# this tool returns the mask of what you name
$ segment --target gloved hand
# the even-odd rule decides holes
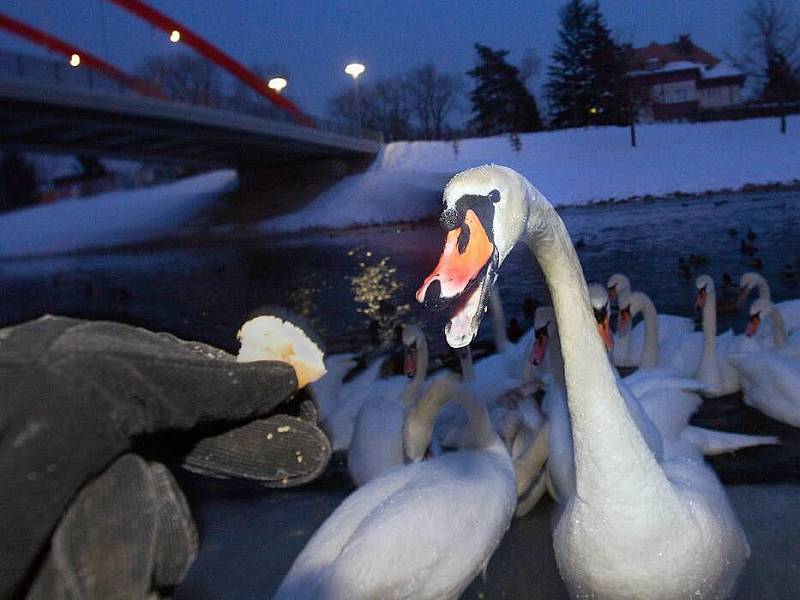
[[[313,479],[325,468],[331,453],[326,436],[311,422],[271,411],[296,391],[296,379],[292,366],[279,362],[237,363],[232,355],[208,346],[120,324],[48,317],[0,331],[0,482],[0,596],[67,597],[144,597],[148,590],[177,584],[195,556],[197,540],[185,500],[168,470],[156,462],[149,463],[129,451],[146,446],[149,459],[173,444],[189,453],[184,462],[192,470],[216,476],[248,477],[275,486],[296,485]],[[188,430],[205,437],[197,445],[186,444]]]

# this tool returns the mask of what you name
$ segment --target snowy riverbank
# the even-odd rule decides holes
[[[452,142],[400,142],[388,144],[367,173],[346,178],[299,212],[262,222],[261,228],[266,231],[292,231],[306,228],[341,227],[423,219],[437,215],[443,186],[451,175],[459,170],[486,163],[502,164],[521,171],[556,205],[582,205],[595,202],[680,193],[695,194],[710,191],[737,190],[750,185],[791,184],[800,180],[800,115],[789,118],[789,134],[781,135],[775,118],[693,124],[689,123],[641,125],[637,127],[637,148],[630,147],[628,128],[612,127],[561,130],[521,135],[522,149],[514,152],[507,136],[461,140],[455,148]]]
[[[37,206],[0,215],[0,257],[63,253],[85,249],[136,243],[160,238],[192,223],[207,212],[221,195],[235,188],[237,181],[236,172],[229,170],[220,170],[145,189],[111,192],[88,198],[61,201],[53,204]]]

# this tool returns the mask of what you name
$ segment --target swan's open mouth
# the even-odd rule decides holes
[[[444,329],[449,346],[455,348],[467,346],[475,336],[486,308],[486,301],[496,279],[497,251],[481,221],[473,210],[466,209],[463,221],[447,233],[444,249],[437,265],[416,293],[417,300],[430,308],[441,309],[453,304],[452,316]]]

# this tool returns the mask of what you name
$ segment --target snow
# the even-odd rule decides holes
[[[701,71],[701,75],[703,79],[709,79],[725,77],[740,76],[745,74],[743,72],[727,61],[720,61],[718,64],[712,67]]]
[[[800,137],[795,134],[780,135],[777,118],[701,123],[666,123],[636,126],[637,148],[630,147],[629,129],[624,127],[604,127],[560,130],[521,135],[522,147],[520,152],[513,151],[508,136],[460,140],[455,154],[452,142],[438,141],[398,142],[387,144],[368,172],[347,178],[296,213],[265,221],[259,226],[266,231],[296,231],[304,228],[323,227],[337,228],[433,217],[439,213],[442,190],[450,175],[464,169],[487,163],[507,165],[523,173],[556,205],[583,205],[591,202],[638,197],[739,189],[748,184],[790,183],[800,179]],[[791,116],[787,125],[790,132],[800,129],[800,116]]]
[[[149,188],[100,194],[89,199],[77,199],[37,206],[0,215],[0,257],[6,257],[61,253],[143,241],[161,237],[189,224],[211,207],[222,194],[234,188],[237,182],[236,172],[229,170],[220,170]]]

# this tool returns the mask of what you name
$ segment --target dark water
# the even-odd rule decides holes
[[[389,338],[394,324],[409,319],[424,323],[435,353],[445,351],[442,332],[445,315],[426,312],[413,300],[413,292],[434,265],[441,249],[442,233],[435,225],[396,228],[390,227],[331,234],[318,233],[257,240],[221,240],[191,247],[145,248],[141,250],[0,263],[0,325],[12,324],[47,313],[119,320],[236,350],[235,332],[253,310],[268,303],[288,307],[308,317],[325,338],[331,351],[362,349],[381,337]],[[579,253],[588,280],[604,281],[616,270],[628,274],[634,288],[649,293],[661,312],[693,316],[694,276],[707,272],[720,284],[722,273],[730,273],[736,282],[742,273],[753,268],[750,258],[739,253],[739,239],[751,228],[758,236],[755,243],[775,300],[800,297],[799,285],[780,276],[787,262],[800,270],[800,193],[725,196],[563,210],[562,214],[574,240],[583,240]],[[190,478],[185,482],[203,536],[203,553],[179,595],[186,597],[262,597],[274,588],[305,541],[350,488],[336,473],[314,489],[280,493],[249,490],[230,498],[230,489],[218,484],[207,486]],[[713,459],[712,463],[726,483],[800,483],[800,433],[743,405],[738,399],[705,403],[695,422],[732,431],[781,435],[783,446],[757,448]],[[547,546],[548,510],[543,508],[512,529],[489,569],[509,586],[476,582],[469,593],[517,597],[525,574],[516,555],[527,534],[536,537],[542,561],[552,573],[552,550]],[[526,294],[548,303],[546,288],[527,249],[519,246],[506,261],[498,279],[508,318],[520,316]],[[676,260],[691,253],[704,255],[708,266],[693,268],[690,280],[679,277]],[[720,316],[720,326],[743,330],[747,319],[744,313]],[[557,577],[539,590],[542,597],[561,597],[563,591]],[[762,502],[765,488],[756,487],[755,497],[742,492],[737,503]],[[800,528],[795,520],[789,533],[791,548],[800,546]],[[767,590],[755,574],[751,589]],[[490,325],[483,324],[480,338],[491,337]],[[790,496],[800,488],[780,488]],[[800,572],[794,597],[800,597]],[[738,229],[734,238],[727,229]]]

